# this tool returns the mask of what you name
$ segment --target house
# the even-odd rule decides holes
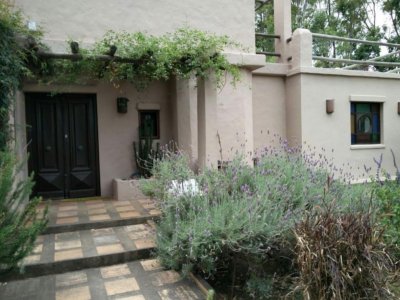
[[[151,118],[156,126],[155,138],[163,145],[172,139],[191,156],[192,162],[200,168],[217,165],[219,160],[229,161],[237,150],[246,153],[250,162],[256,149],[275,143],[274,134],[286,138],[292,146],[306,143],[316,149],[327,149],[335,164],[343,165],[355,174],[355,179],[365,178],[364,166],[374,167],[373,158],[384,154],[383,167],[394,173],[390,152],[391,148],[400,158],[400,113],[398,109],[400,98],[400,75],[362,71],[314,68],[312,56],[312,34],[307,30],[299,29],[292,33],[290,0],[275,1],[276,52],[281,56],[276,63],[266,63],[265,57],[255,53],[254,4],[253,0],[153,1],[104,1],[100,0],[74,1],[14,0],[13,4],[25,14],[31,27],[40,26],[45,32],[44,41],[54,53],[67,52],[65,40],[72,39],[84,44],[91,44],[108,30],[145,31],[151,34],[158,35],[186,26],[229,36],[247,49],[227,49],[225,54],[231,63],[240,65],[242,78],[235,87],[228,83],[218,90],[212,80],[174,79],[167,82],[156,82],[143,92],[138,92],[129,82],[122,82],[118,88],[102,81],[81,85],[44,85],[27,81],[18,93],[14,119],[20,155],[24,158],[28,144],[30,160],[27,172],[35,172],[36,193],[43,196],[64,198],[90,196],[111,196],[113,178],[128,178],[135,168],[132,142],[138,140],[138,128],[141,118]],[[127,113],[122,114],[117,111],[117,98],[128,98]],[[360,122],[360,111],[366,113]],[[57,92],[56,96],[50,97],[50,92]]]

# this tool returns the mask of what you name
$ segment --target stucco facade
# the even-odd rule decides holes
[[[186,26],[222,35],[226,35],[242,45],[241,49],[225,49],[227,57],[231,62],[242,66],[242,79],[236,87],[230,86],[228,77],[225,87],[221,90],[217,89],[212,80],[201,81],[172,79],[168,82],[155,83],[143,92],[139,94],[130,83],[123,82],[118,89],[102,81],[82,86],[46,86],[33,83],[25,83],[19,94],[17,103],[16,120],[20,128],[25,128],[25,93],[34,92],[87,93],[96,94],[98,133],[98,148],[101,196],[112,196],[112,178],[128,178],[136,168],[134,160],[132,142],[138,140],[138,109],[147,109],[160,110],[160,140],[155,140],[162,145],[173,139],[190,155],[195,168],[203,168],[207,166],[215,166],[220,158],[218,132],[224,149],[239,148],[241,139],[249,140],[243,148],[250,153],[253,149],[252,98],[252,70],[264,64],[264,57],[255,55],[254,18],[254,2],[246,0],[226,1],[162,1],[157,3],[146,1],[60,1],[54,2],[17,0],[12,3],[22,11],[28,21],[44,31],[44,41],[54,53],[64,53],[69,51],[66,41],[72,39],[88,46],[103,36],[107,30],[136,32],[141,31],[156,35],[161,35]],[[125,97],[129,99],[127,114],[117,114],[116,104],[116,97]],[[21,157],[26,153],[26,138],[24,130],[17,130]],[[232,154],[225,153],[223,159],[227,160]]]
[[[140,94],[133,86],[125,83],[118,89],[113,88],[109,83],[104,83],[100,82],[89,86],[50,86],[52,87],[28,83],[24,84],[23,93],[19,93],[19,97],[18,101],[20,104],[19,115],[17,123],[21,125],[17,131],[22,138],[17,140],[24,140],[25,133],[23,129],[25,124],[24,93],[31,92],[85,93],[96,94],[97,104],[98,140],[101,195],[110,196],[112,193],[112,182],[113,178],[127,178],[135,171],[135,166],[133,148],[133,141],[138,141],[138,109],[142,105],[156,107],[160,112],[160,139],[154,141],[163,145],[173,139],[172,132],[171,112],[168,87],[167,83],[155,83],[148,89]],[[117,112],[115,99],[121,96],[128,96],[130,101],[128,103],[128,111],[125,115]]]
[[[249,0],[221,1],[163,1],[156,3],[149,1],[68,1],[16,0],[14,5],[45,31],[45,40],[55,52],[67,51],[65,40],[71,39],[91,44],[108,30],[146,31],[152,34],[162,34],[183,26],[189,26],[220,34],[225,34],[246,47],[246,53],[240,53],[238,49],[227,49],[225,54],[229,61],[241,66],[241,79],[236,86],[231,86],[229,77],[221,89],[216,88],[212,79],[203,81],[195,78],[184,80],[174,78],[167,82],[157,82],[141,93],[137,92],[131,83],[123,82],[118,89],[105,82],[94,82],[88,85],[77,86],[47,86],[26,82],[19,93],[15,115],[20,155],[24,156],[26,152],[24,93],[33,92],[91,93],[96,95],[97,105],[98,143],[101,196],[112,196],[112,178],[126,178],[135,170],[132,142],[138,140],[138,109],[150,108],[160,111],[160,145],[173,140],[190,155],[194,168],[216,167],[219,160],[229,161],[237,151],[245,153],[250,163],[255,151],[265,146],[277,143],[277,136],[288,140],[291,145],[300,145],[304,143],[329,150],[335,164],[351,167],[357,178],[363,177],[363,165],[373,166],[372,158],[384,154],[384,168],[393,172],[393,167],[390,157],[391,148],[400,159],[400,117],[397,111],[397,104],[400,100],[400,75],[380,73],[324,69],[312,68],[312,36],[307,30],[297,30],[292,34],[290,27],[290,0],[275,1],[275,27],[281,38],[276,44],[276,50],[282,54],[277,64],[266,63],[264,57],[254,54],[254,2]],[[382,142],[378,145],[351,145],[350,99],[365,99],[369,101],[382,100]],[[129,99],[127,114],[118,114],[116,107],[116,97],[125,97]],[[328,98],[335,100],[335,111],[331,114],[326,113],[325,102]],[[283,42],[289,37],[293,38],[290,43]]]
[[[55,50],[65,50],[65,40],[72,39],[85,43],[93,43],[104,35],[107,30],[135,32],[140,31],[155,35],[160,35],[168,32],[172,32],[181,27],[187,26],[222,35],[227,35],[253,52],[255,47],[254,24],[254,4],[252,0],[205,0],[201,1],[191,0],[180,1],[172,0],[155,1],[141,0],[117,0],[111,1],[99,0],[73,1],[61,0],[57,1],[35,0],[14,0],[15,7],[22,9],[28,20],[36,22],[45,32],[44,39]]]
[[[373,160],[383,154],[383,168],[393,174],[395,172],[392,158],[391,149],[400,158],[400,116],[398,112],[398,107],[400,88],[400,79],[398,75],[358,71],[349,71],[325,69],[316,69],[309,66],[292,72],[283,77],[278,75],[273,76],[268,72],[257,71],[257,75],[253,75],[253,92],[254,112],[253,116],[255,148],[260,148],[266,145],[271,145],[271,138],[275,141],[274,134],[286,138],[292,146],[306,144],[317,151],[326,150],[327,157],[333,161],[336,166],[350,172],[354,175],[354,181],[362,180],[369,176],[365,172],[364,167],[376,169],[376,165]],[[381,103],[381,131],[382,139],[380,144],[364,145],[351,145],[351,118],[350,103],[352,102],[366,102]],[[326,99],[334,99],[334,112],[329,115],[326,111]]]

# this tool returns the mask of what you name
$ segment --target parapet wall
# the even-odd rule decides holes
[[[92,43],[103,36],[107,30],[135,32],[142,31],[155,35],[160,35],[187,26],[222,35],[228,35],[235,41],[242,44],[250,52],[254,52],[255,43],[254,28],[254,2],[246,0],[204,0],[200,1],[192,0],[177,1],[173,0],[154,1],[144,0],[87,0],[83,1],[69,0],[48,1],[44,0],[15,0],[15,6],[23,11],[23,13],[29,20],[33,21],[45,31],[44,39],[57,51],[63,50],[64,41],[72,39],[85,43]]]

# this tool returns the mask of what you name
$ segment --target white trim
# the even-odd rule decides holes
[[[361,144],[359,145],[351,145],[350,148],[352,150],[361,150],[378,149],[382,149],[386,148],[385,144]]]
[[[352,102],[369,102],[382,103],[386,102],[386,96],[374,95],[350,95],[349,100]]]
[[[137,110],[160,110],[161,107],[160,104],[156,103],[137,103]]]

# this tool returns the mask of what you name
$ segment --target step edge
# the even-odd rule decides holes
[[[31,264],[23,266],[22,273],[17,271],[8,275],[2,280],[7,281],[12,281],[49,275],[55,275],[69,272],[78,271],[83,269],[98,268],[119,264],[127,262],[150,258],[156,247],[148,247],[139,249],[129,250],[121,252],[93,256],[64,260],[53,262]]]
[[[154,221],[160,218],[160,216],[148,215],[143,216],[131,218],[114,220],[100,221],[94,221],[82,223],[74,224],[51,225],[46,228],[41,234],[42,235],[54,234],[58,233],[71,232],[83,230],[96,229],[112,227],[118,227],[122,226],[140,224],[145,223],[150,220]]]

